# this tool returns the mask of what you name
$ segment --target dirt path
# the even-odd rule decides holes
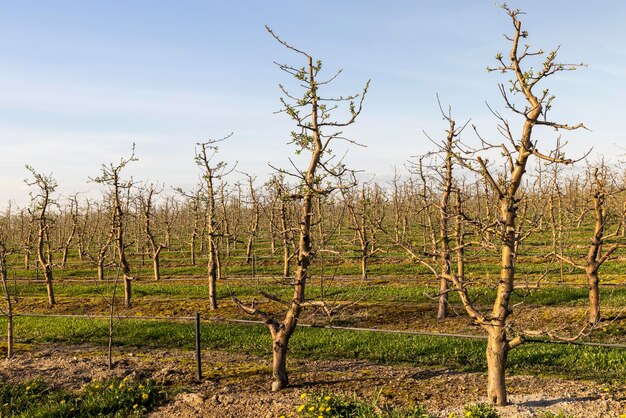
[[[72,390],[78,389],[88,381],[115,376],[160,379],[183,390],[165,405],[152,413],[149,417],[276,417],[294,412],[301,403],[300,393],[325,390],[352,395],[368,401],[379,395],[380,403],[392,406],[422,404],[431,414],[447,418],[451,412],[459,413],[464,405],[484,400],[485,375],[478,373],[462,373],[445,369],[373,364],[363,361],[330,361],[293,359],[289,364],[292,387],[278,394],[268,393],[270,370],[269,359],[249,355],[207,351],[203,356],[205,381],[201,383],[194,382],[194,360],[192,352],[178,350],[116,349],[116,368],[110,373],[106,368],[105,352],[100,348],[89,346],[69,346],[46,344],[19,347],[15,360],[0,362],[0,378],[5,381],[22,381],[42,377],[52,385]],[[562,413],[573,417],[616,417],[626,412],[626,384],[603,385],[586,381],[570,381],[554,377],[512,376],[508,379],[511,405],[497,410],[502,417],[535,417],[547,412]]]

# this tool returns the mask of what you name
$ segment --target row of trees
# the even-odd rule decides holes
[[[583,124],[567,125],[547,118],[555,97],[541,86],[550,76],[579,67],[558,62],[556,52],[535,51],[523,43],[527,35],[519,18],[521,12],[504,7],[513,27],[508,55],[498,54],[493,71],[511,76],[508,86],[499,85],[506,109],[521,121],[515,122],[493,110],[504,141],[488,140],[474,127],[477,145],[470,146],[460,140],[468,124],[460,124],[440,105],[446,126],[442,141],[430,137],[435,149],[409,162],[410,177],[402,181],[397,175],[388,187],[366,182],[357,187],[356,174],[331,152],[331,145],[339,141],[357,144],[343,135],[343,129],[355,123],[362,110],[369,82],[359,94],[335,97],[324,92],[341,71],[323,78],[321,62],[284,41],[267,28],[275,40],[304,60],[303,66],[278,64],[279,69],[291,76],[299,93],[282,85],[282,110],[296,126],[290,138],[303,162],[302,169],[292,162],[292,169],[276,169],[276,176],[259,188],[250,175],[245,182],[230,184],[226,180],[235,168],[215,159],[220,139],[198,144],[195,157],[201,180],[195,189],[164,193],[164,186],[122,178],[122,169],[136,160],[135,155],[101,167],[101,174],[91,180],[104,188],[101,201],[72,196],[63,203],[55,196],[56,180],[31,168],[32,205],[25,209],[8,208],[2,219],[0,267],[6,273],[6,253],[19,251],[24,257],[24,268],[31,268],[31,255],[34,251],[48,287],[49,303],[54,304],[53,267],[65,267],[71,250],[97,267],[98,279],[104,279],[105,266],[111,263],[119,267],[123,281],[126,307],[131,305],[133,275],[127,253],[147,256],[153,261],[154,279],[160,280],[160,256],[165,252],[184,252],[190,265],[198,263],[199,253],[206,257],[210,307],[218,309],[216,288],[223,263],[240,254],[251,264],[256,249],[282,255],[282,283],[294,289],[290,301],[264,292],[263,296],[282,308],[282,315],[261,311],[258,306],[234,298],[234,302],[245,312],[264,319],[273,340],[273,391],[288,385],[286,362],[289,341],[303,309],[326,302],[307,300],[306,287],[313,261],[325,251],[349,251],[360,260],[362,278],[366,278],[371,259],[400,252],[431,273],[438,286],[438,319],[446,319],[449,292],[457,292],[468,315],[487,332],[488,397],[495,404],[507,403],[504,375],[509,351],[521,344],[526,336],[550,331],[519,329],[509,322],[511,293],[521,284],[515,274],[524,255],[523,244],[530,239],[546,239],[550,250],[541,255],[548,267],[537,283],[557,269],[574,268],[584,271],[589,286],[590,308],[587,329],[601,321],[598,287],[601,267],[624,243],[626,210],[622,169],[589,162],[585,171],[565,171],[562,167],[577,162],[564,156],[559,136],[551,146],[534,139],[534,129],[573,130],[584,128]],[[475,305],[468,292],[473,282],[465,273],[472,254],[490,255],[498,264],[497,294],[490,311]],[[590,242],[583,254],[578,246],[582,234]],[[540,58],[536,68],[526,62]]]
[[[483,223],[492,218],[495,210],[493,196],[484,183],[465,180],[446,197],[438,191],[440,180],[436,178],[435,161],[429,165],[422,160],[423,175],[396,180],[386,185],[367,183],[331,196],[314,199],[312,235],[335,259],[345,263],[359,261],[362,277],[367,277],[371,260],[399,259],[399,251],[410,257],[404,247],[411,244],[417,252],[434,254],[438,251],[440,236],[440,199],[447,198],[449,207],[454,207],[458,196],[465,215]],[[530,180],[524,187],[523,205],[527,228],[533,232],[533,239],[538,240],[558,257],[574,260],[581,254],[581,235],[589,234],[596,221],[595,205],[605,213],[598,224],[610,233],[606,239],[613,241],[624,236],[624,208],[623,177],[622,168],[590,163],[583,172],[571,172],[567,177],[561,170],[544,169],[526,174]],[[293,263],[295,204],[282,191],[290,186],[276,179],[260,188],[249,182],[247,192],[237,183],[230,189],[225,181],[219,184],[212,215],[219,258],[225,266],[252,262],[252,256],[288,259],[284,276],[289,276]],[[208,208],[206,194],[199,188],[185,195],[164,195],[165,186],[150,183],[134,184],[128,195],[126,217],[123,221],[129,256],[144,265],[146,260],[155,260],[153,279],[160,280],[160,257],[175,258],[178,265],[194,266],[208,256],[207,229]],[[99,257],[100,250],[109,248],[108,236],[113,207],[106,193],[100,201],[74,196],[65,199],[52,194],[53,204],[45,211],[44,259],[48,246],[56,269],[94,265],[109,265],[113,260],[111,250]],[[2,214],[4,225],[10,232],[9,243],[23,255],[22,269],[33,269],[37,260],[40,211],[35,201],[31,207],[20,208],[10,205]],[[481,238],[486,246],[494,239],[489,229],[479,238],[475,230],[466,228],[465,235],[473,241]]]

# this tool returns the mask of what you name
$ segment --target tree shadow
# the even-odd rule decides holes
[[[411,378],[415,380],[421,380],[444,376],[451,376],[463,374],[464,372],[457,371],[453,370],[422,370],[412,375]]]
[[[516,405],[524,407],[546,407],[556,405],[562,403],[571,403],[589,401],[593,401],[599,398],[596,396],[583,396],[581,397],[566,397],[551,399],[546,399],[530,401],[520,402],[512,402]]]

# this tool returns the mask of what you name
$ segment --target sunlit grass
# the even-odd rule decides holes
[[[449,367],[465,371],[485,371],[485,340],[427,336],[403,335],[298,327],[289,345],[291,356],[309,359],[362,359],[378,363],[403,364],[444,367]],[[621,379],[626,373],[626,350],[598,347],[589,347],[527,343],[511,351],[509,355],[509,371],[519,373],[566,375],[571,378],[600,379]],[[107,321],[98,319],[17,317],[16,322],[16,336],[20,342],[35,343],[46,342],[76,344],[89,343],[105,347],[107,340]],[[177,322],[128,320],[118,323],[113,341],[116,346],[127,346],[192,349],[194,345],[194,328],[192,322]],[[271,339],[266,326],[215,322],[205,322],[202,326],[202,344],[204,348],[235,352],[243,352],[271,357]]]

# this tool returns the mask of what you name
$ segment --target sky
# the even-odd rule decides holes
[[[138,159],[123,172],[137,181],[161,182],[170,187],[193,188],[200,173],[193,160],[196,143],[234,134],[221,144],[218,158],[238,167],[227,181],[238,181],[241,171],[257,176],[259,183],[274,172],[269,165],[288,167],[295,148],[288,143],[293,124],[285,114],[275,113],[280,107],[278,83],[295,86],[273,62],[304,66],[303,58],[282,47],[264,29],[267,24],[286,41],[323,61],[326,75],[343,68],[342,75],[325,89],[326,96],[356,94],[370,78],[371,85],[358,121],[345,130],[345,135],[367,147],[337,145],[336,153],[347,151],[346,165],[382,183],[389,180],[395,166],[402,172],[409,157],[433,150],[424,132],[435,138],[443,137],[446,125],[439,112],[436,94],[461,124],[470,119],[485,137],[497,142],[496,121],[485,103],[514,120],[515,116],[506,113],[497,85],[507,81],[506,75],[486,72],[498,52],[508,53],[509,44],[502,35],[512,33],[511,20],[491,0],[393,0],[319,0],[315,2],[271,0],[194,1],[114,0],[103,2],[71,1],[0,1],[0,207],[11,201],[23,206],[29,202],[26,164],[57,179],[59,195],[97,196],[101,188],[88,180],[99,175],[101,166],[128,156],[134,142]],[[585,63],[587,67],[555,76],[544,84],[557,96],[551,115],[555,121],[574,124],[583,121],[590,131],[563,132],[569,156],[580,156],[593,146],[590,158],[615,159],[626,153],[626,141],[622,132],[626,91],[626,25],[626,1],[531,0],[508,3],[525,11],[522,20],[531,46],[549,51],[560,45],[559,58],[564,63]],[[540,144],[552,145],[558,133],[544,128],[534,133]],[[463,139],[470,143],[477,139],[469,129]]]

